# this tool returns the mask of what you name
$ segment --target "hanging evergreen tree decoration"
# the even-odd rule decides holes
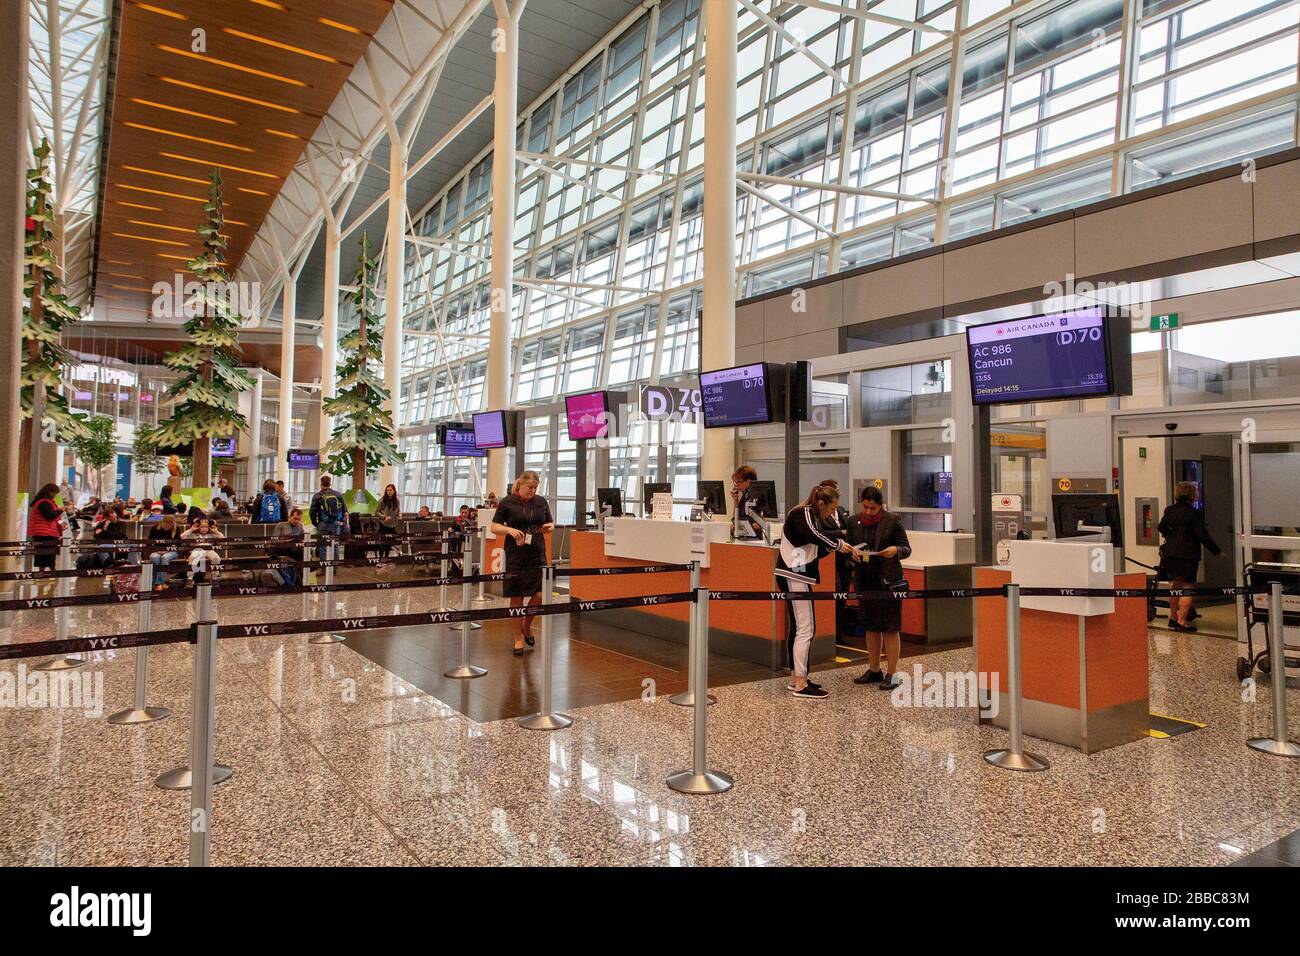
[[[238,298],[229,294],[229,277],[225,268],[226,238],[220,233],[224,225],[221,175],[215,167],[211,174],[208,200],[203,207],[209,218],[195,228],[205,247],[204,253],[186,264],[202,285],[202,292],[185,302],[186,315],[194,312],[183,325],[191,341],[165,357],[164,364],[181,375],[168,392],[174,403],[173,416],[150,432],[149,439],[156,447],[165,448],[193,443],[194,476],[206,480],[210,470],[210,438],[228,437],[248,426],[238,407],[238,393],[253,387],[253,380],[239,368],[238,330],[244,321],[232,304]]]
[[[390,394],[376,368],[382,361],[382,329],[376,313],[374,284],[376,280],[377,262],[370,258],[368,237],[363,233],[361,239],[360,260],[351,291],[344,299],[356,308],[358,327],[343,337],[338,346],[347,357],[338,370],[336,395],[323,403],[323,411],[335,419],[332,437],[322,450],[328,472],[340,477],[351,472],[353,491],[364,491],[367,472],[403,461],[405,456],[397,451],[391,414],[383,407]],[[387,321],[400,321],[391,308]]]
[[[33,154],[37,165],[27,171],[27,223],[24,248],[24,305],[22,329],[21,407],[22,427],[19,473],[21,483],[27,483],[31,457],[37,441],[55,441],[70,442],[86,434],[85,416],[71,412],[65,396],[58,392],[64,364],[70,360],[69,352],[60,344],[64,326],[80,320],[80,309],[69,304],[61,290],[62,282],[55,253],[54,213],[51,202],[51,187],[46,174],[46,163],[50,154],[48,141],[43,139]],[[36,409],[42,421],[32,422],[33,413]]]

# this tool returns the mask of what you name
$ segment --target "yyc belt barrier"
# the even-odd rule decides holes
[[[163,592],[141,591],[96,595],[19,599],[0,601],[0,611],[42,610],[69,607],[126,604],[133,604],[171,600],[192,599],[195,594],[194,588],[180,588]]]
[[[37,657],[60,656],[98,651],[145,647],[194,641],[193,627],[176,629],[74,638],[0,645],[0,661]]]
[[[739,601],[824,601],[939,599],[959,599],[997,597],[1007,597],[1007,586],[994,587],[908,590],[889,590],[858,592],[828,592],[824,591],[790,592],[778,590],[766,591],[709,591],[710,600]],[[1159,589],[1019,587],[1020,596],[1051,597],[1105,597],[1147,599],[1154,596],[1188,597],[1193,596],[1230,596],[1266,594],[1268,589],[1247,587]]]
[[[592,576],[675,572],[690,572],[693,566],[689,565],[657,565],[603,568],[554,568],[555,577]]]
[[[395,532],[391,535],[363,534],[359,535],[345,534],[317,533],[305,536],[310,543],[325,543],[336,541],[343,543],[357,543],[364,542],[385,543],[415,541],[422,542],[459,541],[468,535],[477,533],[478,528],[465,531],[449,533],[419,532]],[[301,535],[247,538],[220,538],[214,543],[230,546],[256,546],[273,543],[302,543],[304,539]],[[0,542],[0,556],[15,552],[47,551],[61,546],[59,541],[36,542],[29,541]],[[64,543],[77,550],[89,550],[110,548],[135,549],[148,545],[149,541],[100,542],[81,540],[73,540]]]

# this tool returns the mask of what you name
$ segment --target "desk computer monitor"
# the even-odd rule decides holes
[[[1118,494],[1052,494],[1052,504],[1056,539],[1066,539],[1092,533],[1078,530],[1078,524],[1110,528],[1112,544],[1118,548],[1123,548],[1122,522]]]
[[[653,496],[657,493],[672,493],[672,485],[665,482],[663,483],[646,483],[643,487],[643,517],[650,517],[653,510]]]
[[[609,506],[611,517],[619,517],[623,516],[621,493],[620,488],[597,488],[597,513]]]
[[[759,514],[768,519],[775,519],[779,517],[775,484],[772,480],[755,480],[750,483],[749,490],[750,501],[756,505]]]
[[[703,501],[706,511],[714,515],[727,515],[728,507],[723,481],[713,480],[698,480],[697,485],[697,499]]]

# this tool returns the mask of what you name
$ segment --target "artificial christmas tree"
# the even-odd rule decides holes
[[[255,384],[239,367],[238,329],[244,320],[231,305],[239,299],[229,293],[229,277],[225,270],[226,239],[223,235],[222,182],[219,170],[212,171],[208,198],[203,208],[209,219],[195,228],[205,247],[204,254],[186,263],[203,287],[201,293],[185,302],[186,314],[195,313],[184,325],[191,341],[165,357],[164,364],[181,375],[168,392],[174,403],[173,416],[149,432],[149,439],[157,449],[193,444],[194,480],[207,480],[210,470],[210,437],[227,437],[248,426],[238,409],[238,394]]]
[[[34,152],[36,166],[27,172],[27,219],[24,250],[24,305],[22,335],[21,405],[22,425],[19,456],[19,481],[35,486],[54,479],[54,475],[33,475],[31,467],[40,441],[71,442],[86,434],[85,417],[71,412],[66,397],[58,392],[63,366],[70,356],[60,343],[63,327],[80,319],[80,310],[68,303],[60,288],[62,283],[55,248],[58,240],[53,228],[54,214],[50,200],[51,190],[45,167],[51,150],[45,139]]]
[[[335,396],[323,402],[323,411],[335,419],[332,437],[322,450],[326,470],[337,477],[351,473],[353,493],[365,492],[367,472],[405,460],[396,448],[392,416],[383,406],[389,396],[381,375],[373,368],[382,362],[382,330],[376,314],[374,285],[377,269],[376,262],[370,258],[368,240],[364,232],[361,238],[360,260],[351,291],[344,299],[356,308],[358,328],[343,337],[338,346],[347,358],[338,370]],[[390,307],[387,321],[401,321]]]

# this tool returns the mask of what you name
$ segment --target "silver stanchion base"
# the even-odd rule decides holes
[[[71,656],[70,657],[56,658],[45,662],[32,668],[33,671],[59,671],[68,670],[82,666],[87,662],[83,659]]]
[[[1293,758],[1300,757],[1300,745],[1289,741],[1279,741],[1272,738],[1253,738],[1246,741],[1249,747],[1258,751],[1272,755]]]
[[[482,623],[475,621],[470,622],[460,622],[454,623],[449,626],[451,630],[457,631],[461,631],[465,630],[467,623],[471,630],[480,629],[482,628]]]
[[[685,691],[672,695],[668,699],[670,704],[687,707],[694,707],[694,695],[689,691]],[[708,694],[706,698],[707,705],[711,706],[717,703],[717,699],[713,694]]]
[[[1003,769],[1027,772],[1037,772],[1046,770],[1050,768],[1050,763],[1043,758],[1028,752],[1016,754],[1007,749],[999,749],[986,752],[983,757],[989,764]]]
[[[718,771],[707,771],[699,775],[690,770],[685,770],[668,775],[666,782],[671,789],[685,794],[700,795],[723,793],[731,789],[735,780],[728,774]]]
[[[341,643],[345,642],[346,638],[344,635],[333,633],[322,633],[309,638],[308,643],[315,645],[327,645]]]
[[[106,718],[108,723],[118,725],[125,725],[142,724],[164,719],[170,716],[171,710],[161,707],[146,707],[144,708],[131,708],[114,713]]]
[[[483,676],[487,673],[487,669],[479,666],[464,664],[448,670],[444,672],[444,677],[456,679],[471,679]]]
[[[482,608],[492,606],[495,599],[487,595],[474,597],[471,602],[471,608]]]
[[[180,767],[162,774],[156,778],[155,783],[160,789],[169,790],[187,790],[192,788],[192,775],[189,767]],[[233,775],[233,769],[228,766],[214,763],[213,772],[213,781],[214,785],[222,783]]]
[[[517,724],[525,729],[538,730],[552,730],[563,729],[571,726],[573,722],[572,718],[565,714],[557,712],[556,713],[546,714],[539,713],[523,717],[517,719]]]

